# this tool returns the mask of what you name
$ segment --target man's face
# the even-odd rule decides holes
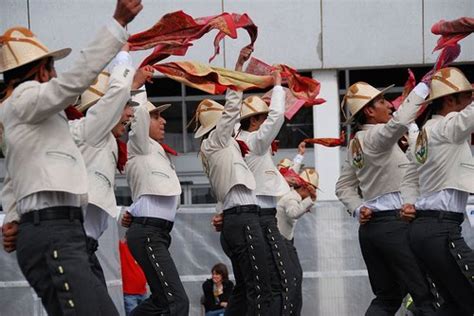
[[[150,138],[151,138],[160,143],[164,141],[166,120],[163,118],[159,112],[155,112],[150,114],[150,125],[149,134]]]
[[[391,103],[385,99],[383,95],[374,98],[372,106],[368,106],[365,113],[367,117],[372,119],[377,124],[382,123],[386,123],[392,118],[393,108]]]
[[[134,116],[133,108],[127,104],[122,113],[122,115],[119,122],[116,124],[112,130],[114,137],[118,138],[124,135],[126,131],[126,126]]]
[[[269,114],[266,113],[262,114],[256,115],[250,118],[251,120],[251,130],[254,131],[258,130],[260,127],[264,122],[268,116],[268,115]]]
[[[459,93],[457,97],[455,99],[456,105],[456,109],[457,111],[461,111],[463,110],[469,105],[473,102],[473,95],[472,91],[468,91],[470,92],[465,92]]]

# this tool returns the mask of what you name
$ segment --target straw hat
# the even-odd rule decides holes
[[[76,107],[80,112],[84,112],[92,106],[97,103],[100,98],[106,94],[108,88],[108,84],[110,77],[110,73],[103,71],[99,75],[88,89],[84,91],[80,98],[80,103]],[[139,105],[136,101],[129,100],[128,103],[132,106],[137,106]],[[131,90],[131,95],[135,95],[143,90]]]
[[[0,73],[14,69],[34,61],[47,57],[52,57],[55,61],[63,58],[70,54],[71,50],[70,48],[66,48],[50,52],[48,48],[41,43],[29,29],[22,27],[15,27],[7,30],[0,38]]]
[[[242,106],[241,109],[241,115],[240,120],[242,121],[244,119],[252,116],[269,112],[269,108],[265,101],[259,97],[257,96],[250,96],[243,100]]]
[[[349,87],[348,90],[341,103],[341,108],[344,114],[346,113],[345,109],[347,109],[349,113],[349,118],[346,117],[346,124],[350,123],[354,119],[355,115],[369,103],[377,97],[381,95],[394,86],[393,84],[380,91],[369,84],[365,82],[357,82]]]
[[[146,107],[149,113],[151,114],[156,112],[160,113],[164,111],[169,108],[172,104],[164,104],[159,106],[155,106],[154,104],[149,101],[146,102]]]
[[[434,73],[432,78],[431,85],[431,89],[429,97],[424,103],[428,104],[434,100],[448,95],[464,92],[473,91],[474,89],[471,84],[464,75],[458,68],[452,67],[446,67],[448,68],[443,68]]]
[[[313,168],[305,168],[300,174],[300,176],[304,181],[313,186],[316,188],[318,188],[319,184],[319,175],[317,171]]]
[[[195,138],[200,138],[206,134],[216,126],[222,115],[224,108],[223,106],[215,101],[208,99],[204,99],[198,106],[196,112],[196,120],[198,121],[199,127],[195,133]]]
[[[290,159],[286,158],[285,158],[281,160],[280,161],[277,165],[278,170],[282,169],[283,168],[290,168],[293,164],[293,163]]]

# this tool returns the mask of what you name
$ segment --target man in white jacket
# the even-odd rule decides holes
[[[291,190],[280,198],[277,204],[277,222],[279,230],[284,239],[289,256],[293,266],[294,274],[295,294],[293,299],[294,311],[295,315],[301,315],[302,305],[302,286],[303,272],[294,243],[294,232],[295,226],[299,218],[308,213],[314,205],[316,200],[316,191],[319,181],[319,177],[317,173],[314,169],[305,169],[300,175],[298,180],[289,178],[287,180]],[[283,167],[293,170],[296,176],[300,171],[300,167],[304,153],[304,142],[299,145],[298,155],[293,160],[290,165]]]
[[[221,244],[225,253],[231,260],[236,283],[233,292],[226,309],[226,315],[236,316],[247,315],[270,315],[271,287],[264,238],[259,223],[259,210],[254,192],[255,188],[255,180],[243,158],[244,150],[233,137],[235,125],[238,121],[242,99],[242,92],[228,89],[226,95],[226,103],[224,107],[211,100],[203,100],[196,111],[200,126],[195,134],[195,138],[202,138],[200,156],[204,170],[208,177],[213,191],[217,199],[219,215],[214,216],[214,224],[218,224],[219,219],[223,219],[221,230]],[[240,54],[235,69],[241,72],[244,62],[248,60],[252,51],[251,47],[245,47]]]
[[[256,181],[255,193],[257,198],[257,203],[261,209],[259,214],[261,227],[265,238],[270,272],[271,276],[272,298],[271,308],[273,314],[289,315],[293,313],[293,298],[295,294],[293,283],[288,281],[294,278],[292,264],[284,241],[278,230],[276,218],[276,210],[277,198],[289,192],[290,188],[274,164],[272,158],[272,145],[284,122],[285,100],[285,93],[281,85],[281,77],[277,74],[269,108],[261,98],[252,95],[242,102],[241,116],[240,120],[241,128],[236,138],[248,145],[249,153],[243,157],[253,174]]]
[[[142,8],[140,0],[126,1],[118,0],[113,22],[103,29],[89,47],[81,51],[81,56],[69,71],[56,76],[53,58],[66,56],[69,50],[51,52],[26,29],[16,28],[9,30],[1,37],[0,58],[0,72],[4,73],[5,82],[9,90],[0,110],[5,130],[6,156],[6,170],[10,176],[17,215],[9,215],[5,231],[12,231],[19,219],[19,231],[16,245],[18,262],[23,273],[40,298],[48,314],[55,315],[72,314],[97,315],[105,311],[112,316],[118,314],[106,290],[90,269],[82,223],[82,207],[87,204],[87,174],[83,159],[69,132],[67,119],[63,110],[72,103],[92,82],[109,61],[116,55],[127,39],[127,34],[124,28]]]
[[[463,239],[460,226],[463,221],[469,194],[474,192],[474,162],[469,142],[474,129],[474,104],[471,99],[473,88],[462,72],[456,68],[444,68],[433,74],[428,109],[433,115],[423,126],[417,137],[410,138],[409,156],[414,164],[414,181],[408,181],[414,186],[407,186],[402,193],[406,204],[401,215],[409,219],[417,216],[410,225],[409,234],[410,244],[417,258],[426,268],[431,279],[432,289],[440,294],[444,301],[438,302],[442,315],[472,315],[474,311],[474,253]],[[410,198],[410,192],[417,192],[419,195],[416,201]]]
[[[127,180],[131,190],[133,203],[129,211],[132,216],[132,222],[127,232],[127,242],[131,253],[142,269],[144,273],[151,291],[151,296],[132,310],[131,315],[157,315],[186,316],[189,312],[189,300],[180,279],[174,262],[169,251],[171,240],[170,234],[173,227],[181,193],[181,187],[174,166],[164,143],[166,121],[161,113],[171,105],[163,105],[155,107],[151,102],[147,101],[146,92],[141,92],[132,99],[140,104],[135,110],[134,118],[132,121],[128,144],[128,160],[126,166]]]
[[[348,157],[336,186],[336,194],[341,201],[360,221],[359,240],[363,257],[367,267],[371,286],[375,296],[365,315],[394,315],[399,308],[407,290],[412,296],[416,306],[422,315],[432,315],[434,311],[432,304],[433,299],[426,280],[408,244],[408,224],[400,219],[398,215],[402,205],[401,194],[402,180],[409,162],[397,142],[408,129],[407,125],[414,120],[420,104],[429,92],[429,88],[423,83],[416,86],[397,111],[392,114],[391,104],[384,99],[384,93],[387,89],[380,91],[364,82],[358,82],[349,87],[343,101],[344,110],[348,110],[350,116],[347,123],[354,121],[359,124],[359,129],[350,143],[348,150]]]

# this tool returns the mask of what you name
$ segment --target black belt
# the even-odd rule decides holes
[[[400,217],[399,212],[401,211],[397,210],[388,210],[384,211],[381,211],[373,212],[372,215],[374,218],[387,217],[395,217],[399,218]]]
[[[422,217],[426,217],[442,219],[453,220],[461,222],[464,221],[464,214],[462,213],[451,212],[447,211],[429,210],[417,210],[416,213],[416,217],[420,218]]]
[[[165,229],[169,231],[171,231],[173,227],[174,223],[170,221],[164,219],[151,217],[133,217],[131,222],[135,223],[152,226]]]
[[[239,205],[241,206],[237,206],[224,210],[223,212],[224,216],[227,215],[235,214],[248,213],[255,213],[255,214],[259,213],[260,209],[260,207],[256,205]]]
[[[54,207],[31,211],[22,215],[20,220],[20,224],[25,223],[31,222],[37,225],[42,221],[56,220],[60,220],[69,219],[70,221],[79,220],[83,223],[83,218],[82,209],[78,207],[58,206],[60,207]]]
[[[264,208],[260,209],[259,215],[262,216],[275,216],[276,214],[276,209],[274,208]]]

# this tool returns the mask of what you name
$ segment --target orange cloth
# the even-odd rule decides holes
[[[223,13],[218,15],[207,17],[195,18],[181,11],[176,11],[165,15],[152,27],[146,31],[135,34],[130,37],[128,41],[132,51],[154,48],[153,53],[146,58],[142,63],[140,67],[154,64],[172,55],[184,56],[194,40],[196,40],[212,30],[216,29],[219,31],[214,40],[214,54],[208,61],[212,61],[219,52],[219,44],[226,35],[232,38],[237,38],[237,29],[244,28],[249,34],[251,41],[250,45],[253,45],[257,37],[258,31],[257,27],[247,14]]]

